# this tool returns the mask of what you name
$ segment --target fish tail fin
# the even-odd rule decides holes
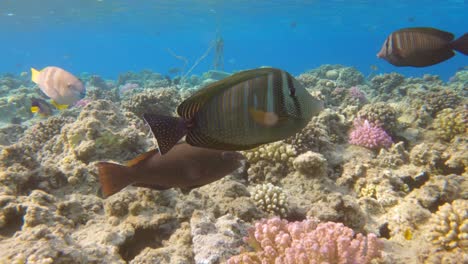
[[[51,102],[53,106],[54,106],[58,109],[60,110],[64,110],[68,108],[68,105],[65,105],[59,104],[53,100]]]
[[[30,110],[31,110],[32,113],[38,113],[40,109],[39,108],[38,106],[31,106]]]
[[[122,165],[113,163],[105,162],[100,162],[97,164],[98,170],[98,175],[104,197],[107,197],[114,194],[118,192],[127,186],[133,183],[133,180],[131,176],[130,168]]]
[[[36,69],[31,67],[31,81],[37,84],[38,83],[40,71],[36,70]]]
[[[185,121],[183,119],[175,117],[153,114],[148,114],[144,113],[143,117],[146,122],[150,127],[153,134],[156,139],[158,144],[159,152],[163,155],[169,151],[187,132]]]
[[[468,55],[468,33],[465,33],[465,34],[456,40],[451,43],[451,47],[455,50],[459,52],[465,54],[463,55]]]

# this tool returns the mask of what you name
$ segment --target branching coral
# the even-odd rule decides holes
[[[355,234],[353,230],[340,223],[328,222],[324,223],[320,223],[315,219],[311,218],[300,222],[289,222],[275,218],[270,219],[264,219],[256,223],[254,229],[249,230],[249,236],[244,240],[256,251],[242,253],[229,259],[227,264],[256,263],[269,263],[273,264],[300,263],[340,263],[345,264],[358,263],[363,264],[370,263],[381,258],[382,245],[379,239],[373,234],[364,235],[360,234]]]
[[[264,184],[256,185],[253,189],[251,196],[253,200],[257,207],[258,207],[263,211],[273,215],[278,215],[284,217],[287,215],[288,210],[286,196],[281,188],[270,183]]]
[[[349,144],[352,144],[365,147],[371,149],[379,149],[383,147],[386,148],[390,147],[393,142],[391,137],[387,133],[384,129],[377,125],[366,120],[362,120],[358,118],[354,120],[354,127],[350,134]]]
[[[451,204],[447,203],[440,207],[438,212],[431,218],[430,222],[432,227],[429,239],[432,243],[434,245],[440,249],[451,250],[457,248],[457,247],[463,250],[468,250],[468,200],[454,200]]]

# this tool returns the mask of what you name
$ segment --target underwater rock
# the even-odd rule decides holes
[[[91,103],[84,107],[77,119],[74,123],[64,126],[61,133],[64,146],[64,151],[74,156],[79,160],[85,163],[105,159],[128,160],[140,153],[144,152],[145,148],[150,147],[147,136],[148,132],[144,128],[144,122],[132,114],[123,113],[115,106],[111,102],[103,100],[99,100]]]
[[[212,264],[219,263],[231,256],[240,253],[240,247],[243,243],[243,237],[247,236],[247,232],[246,232],[248,225],[241,220],[229,214],[223,216],[217,219],[212,215],[207,214],[201,211],[196,211],[193,215],[190,221],[194,256],[195,263],[200,264]]]

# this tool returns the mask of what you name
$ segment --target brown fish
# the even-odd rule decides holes
[[[468,32],[458,39],[454,41],[454,34],[429,27],[417,27],[415,28],[409,28],[401,29],[390,34],[385,41],[377,57],[385,59],[390,63],[396,66],[404,66],[423,67],[433,65],[447,60],[455,55],[454,50],[458,51],[465,55],[468,55]]]
[[[126,166],[118,164],[105,162],[100,162],[97,164],[100,183],[102,187],[102,191],[105,197],[109,196],[119,191],[129,185],[144,187],[161,190],[177,187],[183,189],[189,189],[202,186],[220,179],[240,167],[243,157],[240,153],[231,151],[224,151],[195,147],[185,143],[176,144],[166,155],[161,155],[156,149],[143,154],[128,162]]]
[[[144,118],[149,125],[157,141],[160,150],[163,155],[186,134],[186,143],[194,146],[223,150],[244,150],[251,149],[260,145],[288,138],[298,132],[306,126],[313,116],[318,114],[323,107],[323,103],[315,98],[292,76],[287,72],[280,69],[270,68],[260,68],[240,72],[208,85],[197,92],[178,106],[177,111],[180,117],[164,116],[152,114],[144,114]]]

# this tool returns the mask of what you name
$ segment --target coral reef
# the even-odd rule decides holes
[[[468,141],[466,129],[466,69],[461,69],[447,84],[435,75],[426,75],[421,78],[407,78],[395,73],[378,75],[366,82],[354,68],[338,65],[325,65],[298,76],[311,94],[324,100],[326,108],[295,136],[243,152],[247,159],[244,165],[238,170],[215,182],[189,191],[174,189],[160,191],[131,186],[104,200],[99,191],[96,162],[103,160],[123,162],[155,147],[154,139],[141,117],[145,112],[172,115],[178,104],[199,89],[203,83],[225,77],[227,73],[211,72],[202,77],[196,76],[181,78],[175,69],[170,77],[149,71],[122,74],[118,81],[106,80],[94,74],[81,74],[89,89],[87,96],[79,105],[46,117],[32,116],[29,111],[29,98],[42,95],[26,76],[0,76],[0,105],[3,125],[0,132],[0,263],[205,263],[246,262],[260,263],[261,259],[295,261],[300,258],[334,263],[348,253],[348,262],[367,263],[467,263],[466,232]],[[393,144],[385,136],[378,144],[365,136],[359,137],[369,149],[348,143],[354,120],[367,120],[368,130],[383,129],[392,140]],[[249,227],[258,220],[272,215],[282,217],[258,222],[249,234]],[[367,247],[367,254],[358,249]],[[242,237],[248,237],[246,246]]]

